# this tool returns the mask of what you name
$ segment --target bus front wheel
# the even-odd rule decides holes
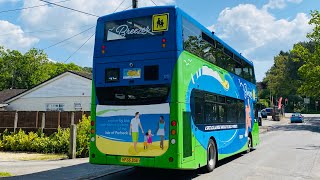
[[[212,172],[214,169],[216,165],[217,159],[217,149],[215,144],[213,140],[211,138],[208,143],[207,152],[207,165],[203,168],[205,168],[206,172]]]

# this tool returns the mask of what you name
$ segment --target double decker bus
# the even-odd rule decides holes
[[[257,99],[253,64],[221,40],[213,33],[177,7],[171,6],[159,6],[134,9],[100,17],[97,21],[93,65],[93,81],[92,94],[90,162],[94,164],[106,164],[175,169],[196,169],[202,167],[208,171],[213,171],[217,161],[244,151],[248,151],[259,143],[259,128],[256,121],[254,107]]]

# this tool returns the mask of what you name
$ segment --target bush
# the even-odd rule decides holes
[[[53,134],[49,136],[45,135],[40,129],[36,132],[29,132],[28,134],[24,131],[20,129],[17,133],[9,133],[6,129],[0,136],[0,150],[9,151],[23,151],[43,153],[68,153],[70,140],[70,128],[63,129],[59,127],[57,131]],[[77,135],[76,140],[77,144],[76,153],[77,157],[88,157],[89,153],[90,133],[90,117],[87,117],[84,115],[77,126]]]
[[[91,120],[90,116],[88,117],[87,118],[84,114],[82,118],[82,119],[77,126],[77,139],[76,137],[77,148],[76,153],[77,157],[87,157],[89,156],[90,138],[90,124]]]

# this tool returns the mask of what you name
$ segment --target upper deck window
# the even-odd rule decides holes
[[[183,43],[183,48],[187,51],[213,64],[239,76],[255,84],[255,79],[253,71],[253,67],[243,59],[237,55],[232,52],[229,48],[224,46],[222,43],[214,39],[201,30],[200,28],[186,19],[182,17]]]
[[[164,33],[162,32],[152,32],[152,16],[146,16],[144,17],[140,17],[121,20],[114,21],[110,21],[105,23],[105,38],[104,36],[105,41],[120,40],[126,39],[130,39],[143,38],[157,35],[161,35]]]

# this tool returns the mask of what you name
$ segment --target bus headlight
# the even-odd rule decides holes
[[[94,136],[93,138],[92,136],[91,141],[94,142],[95,140]]]
[[[171,139],[171,144],[175,144],[176,142],[176,140],[175,139]]]

